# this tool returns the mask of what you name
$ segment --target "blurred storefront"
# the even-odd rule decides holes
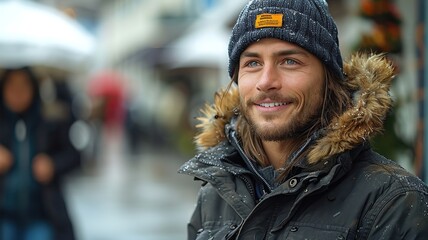
[[[137,149],[140,141],[144,144],[153,144],[159,148],[165,147],[174,148],[185,154],[191,155],[193,151],[192,137],[193,133],[193,118],[198,115],[197,109],[212,97],[213,91],[223,85],[226,80],[225,66],[227,62],[227,41],[231,23],[237,15],[240,8],[245,1],[232,1],[235,7],[231,8],[231,2],[223,0],[211,1],[190,0],[172,1],[111,1],[104,4],[100,13],[99,32],[100,46],[102,54],[99,58],[102,65],[117,69],[127,76],[129,93],[126,126],[131,147]],[[221,29],[211,35],[200,32],[204,30]],[[231,13],[225,13],[223,9],[231,9]]]
[[[150,28],[145,29],[144,39],[136,41],[141,44],[139,48],[119,61],[123,68],[135,75],[135,83],[139,85],[135,99],[141,99],[134,102],[138,107],[132,109],[145,109],[143,113],[153,119],[138,122],[147,122],[148,127],[160,122],[159,132],[168,133],[169,129],[176,129],[174,124],[167,124],[163,115],[164,109],[159,108],[157,98],[161,93],[173,91],[186,98],[169,104],[173,110],[175,104],[184,103],[185,108],[179,107],[181,114],[176,111],[175,116],[180,116],[181,120],[170,118],[179,126],[181,131],[171,131],[160,141],[169,145],[178,141],[177,136],[183,136],[188,142],[192,134],[193,118],[198,115],[199,106],[211,100],[213,91],[228,84],[227,70],[227,49],[228,35],[240,9],[247,1],[217,1],[208,8],[193,15],[186,5],[177,3],[174,21],[166,21],[172,17],[157,18]],[[339,28],[341,47],[345,60],[356,50],[363,50],[377,52],[388,52],[388,56],[398,69],[392,92],[395,102],[395,107],[386,120],[386,132],[372,143],[380,152],[397,161],[406,168],[419,174],[416,157],[417,132],[418,104],[415,96],[418,86],[416,35],[418,0],[363,0],[359,1],[344,0],[340,1],[328,1]],[[158,4],[159,10],[157,16],[168,16],[170,4]],[[147,23],[149,14],[137,14],[141,23],[140,29]],[[117,29],[130,24],[123,22],[116,24]],[[118,59],[119,54],[112,51],[113,59]],[[151,5],[146,2],[146,8],[152,9],[155,5]],[[181,21],[177,21],[179,15],[181,9]],[[184,151],[189,151],[190,146],[186,146]],[[168,104],[161,105],[168,108]]]
[[[97,26],[96,31],[99,41],[98,66],[116,69],[126,76],[126,85],[129,90],[128,111],[128,126],[131,132],[138,133],[131,141],[148,141],[160,146],[174,146],[181,151],[191,154],[194,119],[199,113],[197,109],[206,102],[211,101],[213,91],[227,84],[227,49],[228,35],[240,9],[248,1],[206,0],[165,0],[153,1],[128,0],[124,1],[95,1],[91,4],[86,4],[87,10],[96,6]],[[417,46],[417,25],[426,14],[420,7],[425,2],[420,0],[341,0],[328,2],[338,25],[342,53],[345,60],[356,50],[386,51],[398,69],[392,92],[396,105],[386,122],[387,126],[384,137],[379,137],[374,144],[384,154],[396,160],[406,168],[420,175],[422,174],[422,152],[414,147],[420,143],[421,123],[417,124],[422,115],[416,94],[421,86],[423,70],[417,70],[421,55]],[[84,5],[85,1],[69,0],[63,2],[74,2],[75,6]]]

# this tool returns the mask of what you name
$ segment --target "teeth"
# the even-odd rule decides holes
[[[268,108],[276,107],[280,106],[287,105],[286,103],[264,103],[260,104],[260,106]]]

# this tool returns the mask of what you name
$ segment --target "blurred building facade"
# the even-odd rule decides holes
[[[199,107],[212,98],[213,91],[223,85],[227,76],[225,69],[227,62],[227,34],[218,42],[223,45],[219,47],[210,45],[210,36],[199,35],[186,41],[186,34],[194,32],[198,26],[202,29],[210,29],[224,22],[226,31],[230,31],[230,23],[221,19],[233,21],[245,1],[234,1],[235,9],[234,14],[225,14],[220,19],[218,10],[230,9],[231,2],[223,0],[212,1],[188,0],[175,1],[165,0],[161,1],[104,1],[99,14],[98,36],[100,40],[100,46],[99,65],[117,69],[127,77],[127,86],[129,90],[128,117],[129,139],[133,142],[139,142],[141,137],[148,144],[153,144],[160,148],[164,147],[173,148],[185,153],[193,153],[192,139],[194,122],[193,117],[197,116]],[[207,50],[216,54],[222,52],[223,59],[219,60],[213,59],[217,64],[200,65],[204,59],[208,59],[213,56],[197,56],[195,65],[180,65],[181,61],[198,49]],[[186,45],[176,45],[179,41]]]

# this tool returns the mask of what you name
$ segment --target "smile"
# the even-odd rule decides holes
[[[278,103],[274,102],[276,103],[265,103],[257,104],[262,107],[269,108],[277,107],[286,105],[289,103]]]

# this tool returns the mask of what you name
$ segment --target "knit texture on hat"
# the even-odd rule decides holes
[[[229,76],[233,76],[235,69],[238,65],[241,53],[251,44],[263,38],[275,38],[296,44],[305,49],[317,57],[335,74],[342,79],[344,79],[342,58],[339,47],[337,27],[328,10],[328,6],[325,0],[253,0],[248,3],[241,12],[233,29],[228,51],[229,55]],[[262,14],[281,14],[282,19],[272,25],[268,22],[263,26],[256,28],[256,18]]]

